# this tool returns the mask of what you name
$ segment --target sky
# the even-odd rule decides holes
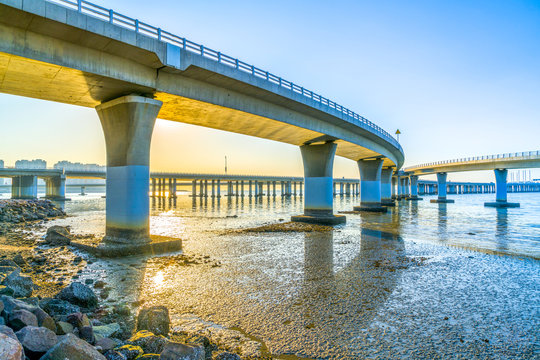
[[[184,1],[94,0],[95,3],[156,26],[269,71],[329,98],[364,116],[392,134],[399,128],[407,166],[427,162],[490,154],[540,150],[540,1],[414,1],[233,1]],[[102,130],[94,109],[0,94],[0,158],[9,166],[19,159],[45,158],[50,166],[60,160],[105,164],[105,148]],[[189,125],[158,120],[153,134],[151,150],[151,169],[155,171],[222,173],[227,155],[229,173],[290,175],[302,176],[303,168],[299,149],[291,145]],[[335,177],[359,177],[356,162],[336,156],[334,171]],[[492,171],[449,174],[449,181],[494,181]],[[534,169],[531,176],[540,179],[540,169]]]

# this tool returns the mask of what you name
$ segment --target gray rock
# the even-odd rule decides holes
[[[56,330],[56,325],[54,319],[50,316],[43,310],[41,308],[37,307],[33,312],[33,313],[36,317],[38,322],[38,326],[47,328],[55,332]]]
[[[161,358],[159,354],[145,354],[137,358],[137,360],[160,360]]]
[[[12,289],[4,285],[0,285],[0,295],[2,295],[13,296],[14,292]]]
[[[56,225],[48,228],[45,239],[45,242],[52,245],[69,245],[71,241],[71,235],[69,229],[66,227]]]
[[[98,301],[97,297],[92,289],[87,286],[83,284],[78,282],[74,282],[67,287],[62,290],[58,295],[59,299],[64,300],[76,305],[90,309],[94,309],[97,305]]]
[[[24,351],[22,345],[16,340],[0,332],[0,359],[5,360],[24,360],[25,358]]]
[[[0,295],[0,300],[4,305],[4,315],[8,315],[15,310],[19,310],[23,309],[32,312],[36,309],[36,307],[25,302],[11,297],[10,296],[2,295],[1,297]]]
[[[109,338],[103,338],[101,339],[96,341],[95,345],[96,349],[98,347],[102,349],[102,352],[107,352],[105,351],[113,350],[117,345],[117,343],[113,340]]]
[[[91,345],[72,334],[64,335],[64,338],[48,351],[40,360],[67,360],[65,359],[74,360],[106,360],[106,358],[101,354]]]
[[[80,312],[80,307],[72,304],[66,301],[58,299],[52,299],[41,305],[43,309],[50,315],[54,317],[62,315],[68,315],[74,313]]]
[[[133,335],[127,342],[129,344],[139,346],[143,349],[144,353],[160,354],[163,350],[164,346],[167,344],[168,340],[164,337],[160,335],[159,336],[145,330],[142,330]]]
[[[205,351],[203,347],[195,346],[174,342],[170,342],[165,345],[163,350],[161,353],[161,360],[205,360]]]
[[[129,345],[124,345],[120,347],[115,349],[120,354],[124,355],[127,360],[134,360],[138,357],[143,354],[143,350],[140,346],[132,345],[131,345],[127,344]]]
[[[84,326],[79,329],[79,337],[84,340],[90,344],[95,344],[95,338],[92,326]]]
[[[1,283],[14,291],[14,297],[31,297],[34,287],[34,283],[30,277],[22,276],[20,274],[21,269],[17,269],[9,274],[4,280],[4,281]]]
[[[41,327],[28,326],[15,333],[23,347],[27,356],[31,359],[38,359],[57,343],[57,338],[56,334],[47,328]]]
[[[10,267],[17,268],[19,267],[17,263],[13,260],[7,259],[1,259],[0,262],[0,267]]]
[[[87,315],[77,312],[78,313],[69,314],[66,319],[67,322],[71,324],[74,328],[78,328],[79,329],[85,326],[89,326],[91,325]]]
[[[129,360],[123,354],[117,351],[113,350],[107,350],[109,351],[105,351],[103,355],[104,355],[107,360]]]
[[[145,308],[140,310],[137,321],[137,330],[147,330],[157,335],[168,335],[170,323],[169,312],[167,308],[163,306],[153,306],[155,307]]]
[[[0,325],[0,333],[8,336],[18,341],[18,339],[13,330],[9,327],[4,325]]]
[[[17,265],[20,266],[24,266],[28,265],[26,261],[24,259],[20,254],[18,254],[13,258],[13,262]]]
[[[121,326],[117,323],[114,323],[110,324],[98,326],[93,326],[95,337],[96,335],[96,339],[101,338],[107,338],[115,335],[121,331]]]
[[[17,331],[25,327],[29,326],[38,327],[38,322],[36,316],[32,313],[26,310],[14,310],[9,314],[8,321],[9,326],[15,331]]]
[[[241,360],[241,358],[239,355],[232,353],[224,351],[222,352],[220,352],[213,355],[212,360]]]
[[[74,330],[74,328],[70,323],[66,322],[60,321],[56,323],[56,334],[59,335],[65,335],[73,332]]]
[[[4,305],[3,301],[0,300],[0,314],[2,313],[4,309]]]

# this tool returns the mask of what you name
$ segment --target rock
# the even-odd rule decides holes
[[[86,315],[79,312],[68,315],[66,321],[71,324],[74,328],[78,328],[79,329],[85,326],[89,326],[91,325],[87,315]]]
[[[50,315],[54,317],[61,315],[68,315],[72,313],[80,312],[80,307],[72,304],[66,301],[58,299],[50,299],[52,300],[46,302],[46,303],[42,304],[43,309]]]
[[[161,359],[166,360],[205,360],[205,351],[203,347],[187,345],[185,344],[174,342],[168,342],[161,353]]]
[[[8,336],[18,341],[18,339],[13,330],[9,327],[4,325],[0,325],[0,334],[3,334]]]
[[[232,353],[224,351],[222,352],[220,352],[213,355],[212,360],[241,360],[241,358],[239,355]]]
[[[169,312],[167,308],[163,306],[153,306],[155,307],[145,308],[140,310],[137,321],[137,330],[147,330],[157,335],[168,335],[170,323]]]
[[[104,281],[100,280],[99,280],[94,283],[94,287],[95,289],[99,289],[103,288],[106,284]]]
[[[4,305],[4,316],[9,316],[9,314],[15,310],[19,310],[23,309],[32,312],[34,311],[36,307],[29,304],[23,301],[16,299],[13,298],[9,296],[2,295],[1,297],[0,295],[0,301],[2,301]]]
[[[126,317],[131,315],[131,310],[128,305],[124,304],[125,303],[122,303],[114,305],[113,310],[114,313],[120,315],[120,316],[124,316]]]
[[[20,254],[17,254],[13,259],[13,261],[16,265],[21,266],[26,266],[28,265],[26,261],[24,259]]]
[[[61,299],[69,302],[76,305],[90,309],[94,309],[97,305],[98,301],[97,297],[92,289],[87,286],[83,284],[78,282],[74,282],[60,292],[58,296]]]
[[[45,239],[46,243],[54,245],[69,245],[71,241],[71,237],[69,229],[66,227],[56,225],[48,228]]]
[[[4,285],[0,285],[0,295],[13,296],[14,292],[13,289],[10,288]]]
[[[15,331],[17,331],[25,327],[29,326],[38,327],[38,322],[36,316],[32,313],[26,310],[15,310],[9,314],[8,323],[11,328]]]
[[[143,349],[144,353],[156,353],[158,354],[162,352],[164,347],[168,341],[165,337],[156,335],[146,330],[141,330],[143,331],[139,331],[128,340],[127,343],[133,345],[139,346]]]
[[[48,351],[40,360],[67,360],[65,359],[74,360],[106,360],[106,358],[101,354],[91,345],[72,334],[64,335],[64,338]]]
[[[107,338],[115,335],[121,331],[121,326],[117,323],[113,323],[111,324],[103,325],[99,326],[95,326],[93,327],[96,338]]]
[[[84,326],[79,329],[79,337],[89,343],[93,345],[95,342],[95,338],[92,326]]]
[[[105,352],[103,354],[107,360],[127,360],[127,358],[121,353],[117,351],[113,350],[109,350]]]
[[[22,276],[20,274],[21,269],[17,269],[9,274],[4,280],[2,284],[13,290],[13,295],[16,297],[31,297],[34,287],[34,283],[30,277]]]
[[[57,338],[56,334],[47,328],[41,327],[28,326],[15,333],[24,349],[26,355],[31,359],[38,359],[57,343]]]
[[[70,323],[66,322],[60,321],[56,323],[56,334],[59,335],[65,335],[73,332],[74,330],[74,328]]]
[[[161,356],[158,354],[145,354],[137,358],[137,360],[160,360]]]
[[[4,305],[3,301],[0,300],[0,314],[2,313],[4,309]]]
[[[17,263],[13,260],[7,259],[4,259],[0,260],[0,267],[8,267],[13,268],[15,269],[19,267]]]
[[[52,331],[56,332],[56,325],[54,319],[45,312],[45,311],[38,307],[36,307],[36,308],[33,312],[33,313],[36,317],[38,322],[38,326],[47,328],[51,330]]]
[[[16,340],[0,332],[0,359],[5,360],[24,360],[25,358],[24,351],[22,345]]]
[[[134,360],[138,357],[143,354],[143,350],[140,346],[130,345],[128,344],[115,349],[115,351],[116,351],[121,354],[124,355],[127,360]]]
[[[117,345],[115,341],[109,338],[103,338],[101,339],[96,341],[95,346],[101,348],[103,352],[110,351],[108,350],[113,350]]]

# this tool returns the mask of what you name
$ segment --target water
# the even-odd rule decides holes
[[[236,233],[229,231],[285,221],[302,210],[302,198],[280,199],[223,198],[219,201],[181,196],[175,201],[157,200],[152,203],[151,233],[183,238],[184,253],[208,256],[222,265],[217,267],[207,265],[185,266],[156,259],[137,259],[135,263],[100,261],[88,266],[87,275],[98,273],[114,285],[115,295],[127,299],[169,306],[174,320],[179,314],[192,313],[204,319],[239,329],[265,343],[269,352],[277,356],[291,355],[316,359],[407,358],[533,358],[540,355],[539,337],[540,321],[540,193],[510,194],[511,202],[521,202],[521,208],[503,210],[483,207],[484,202],[493,200],[493,194],[453,196],[455,204],[430,204],[428,195],[420,202],[402,202],[386,214],[369,213],[347,216],[347,224],[325,232],[301,233]],[[66,203],[66,211],[74,216],[57,222],[72,225],[76,231],[103,235],[105,201],[97,193],[83,197],[70,195],[74,200]],[[335,201],[335,211],[349,211],[358,201],[358,197],[338,197]]]

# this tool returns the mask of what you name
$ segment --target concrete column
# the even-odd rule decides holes
[[[268,181],[266,182],[267,186],[267,196],[270,197],[271,195],[271,191],[270,189],[271,185],[270,181]]]
[[[296,196],[297,194],[297,183],[295,182],[293,182],[293,195]]]
[[[335,196],[337,194],[336,191],[336,184],[334,181],[333,186],[333,195]]]
[[[302,196],[303,196],[303,184],[301,181],[299,184],[299,195]]]
[[[173,197],[176,198],[177,196],[177,180],[175,177],[173,180]]]
[[[221,196],[221,182],[219,178],[217,181],[216,187],[217,193],[217,197],[220,198]]]
[[[239,181],[235,181],[235,186],[234,184],[235,188],[234,186],[235,190],[235,196],[239,196]]]
[[[304,168],[305,185],[304,208],[304,215],[293,216],[291,220],[311,223],[332,224],[344,223],[346,220],[345,216],[337,215],[333,215],[333,197],[332,193],[333,185],[333,164],[335,153],[338,145],[334,143],[326,143],[319,145],[302,145],[300,148],[302,156]]]
[[[149,163],[150,143],[155,121],[163,102],[140,96],[128,95],[98,105],[96,109],[104,131],[107,153],[106,204],[106,235],[103,242],[128,244],[150,242],[149,229],[149,198],[148,194],[149,178]]]
[[[391,196],[392,200],[398,199],[397,198],[397,192],[398,180],[397,176],[392,176],[391,181]]]
[[[156,196],[156,180],[157,179],[153,178],[151,180],[151,196],[154,197]]]
[[[339,183],[340,191],[339,193],[342,197],[344,194],[344,183],[342,182]]]
[[[499,207],[503,208],[512,207],[518,207],[521,205],[518,203],[511,203],[507,202],[507,173],[508,173],[507,169],[495,169],[496,189],[496,202],[487,202],[483,205],[491,207]]]
[[[381,205],[381,176],[383,161],[383,159],[377,158],[379,159],[361,160],[357,161],[360,174],[360,206],[355,206],[353,211],[387,212],[387,208]]]
[[[438,190],[438,198],[436,199],[431,199],[430,202],[435,203],[452,203],[455,201],[453,200],[447,199],[447,173],[437,173],[437,178],[438,184],[437,182]]]
[[[248,184],[249,190],[249,197],[252,197],[252,180],[249,180]]]
[[[30,175],[25,175],[23,176],[19,176],[12,178],[12,199],[37,199],[37,177]]]
[[[215,191],[215,179],[212,179],[211,182],[211,197],[214,198],[216,194]]]
[[[46,186],[46,193],[45,198],[49,199],[58,200],[66,200],[65,193],[66,187],[65,182],[67,177],[63,174],[50,178],[45,178]]]
[[[275,198],[276,194],[276,181],[273,181],[272,184],[272,194]]]
[[[196,186],[197,180],[193,180],[192,183],[192,197],[195,197],[197,195],[196,190]]]
[[[392,198],[392,191],[393,169],[392,167],[382,168],[381,175],[381,206],[394,206],[395,204]]]
[[[258,197],[259,195],[259,184],[257,180],[255,180],[254,183],[255,197]]]
[[[410,177],[409,175],[410,186],[410,190],[411,192],[409,197],[407,198],[410,200],[420,200],[420,198],[418,196],[418,176],[416,175],[411,175]]]

